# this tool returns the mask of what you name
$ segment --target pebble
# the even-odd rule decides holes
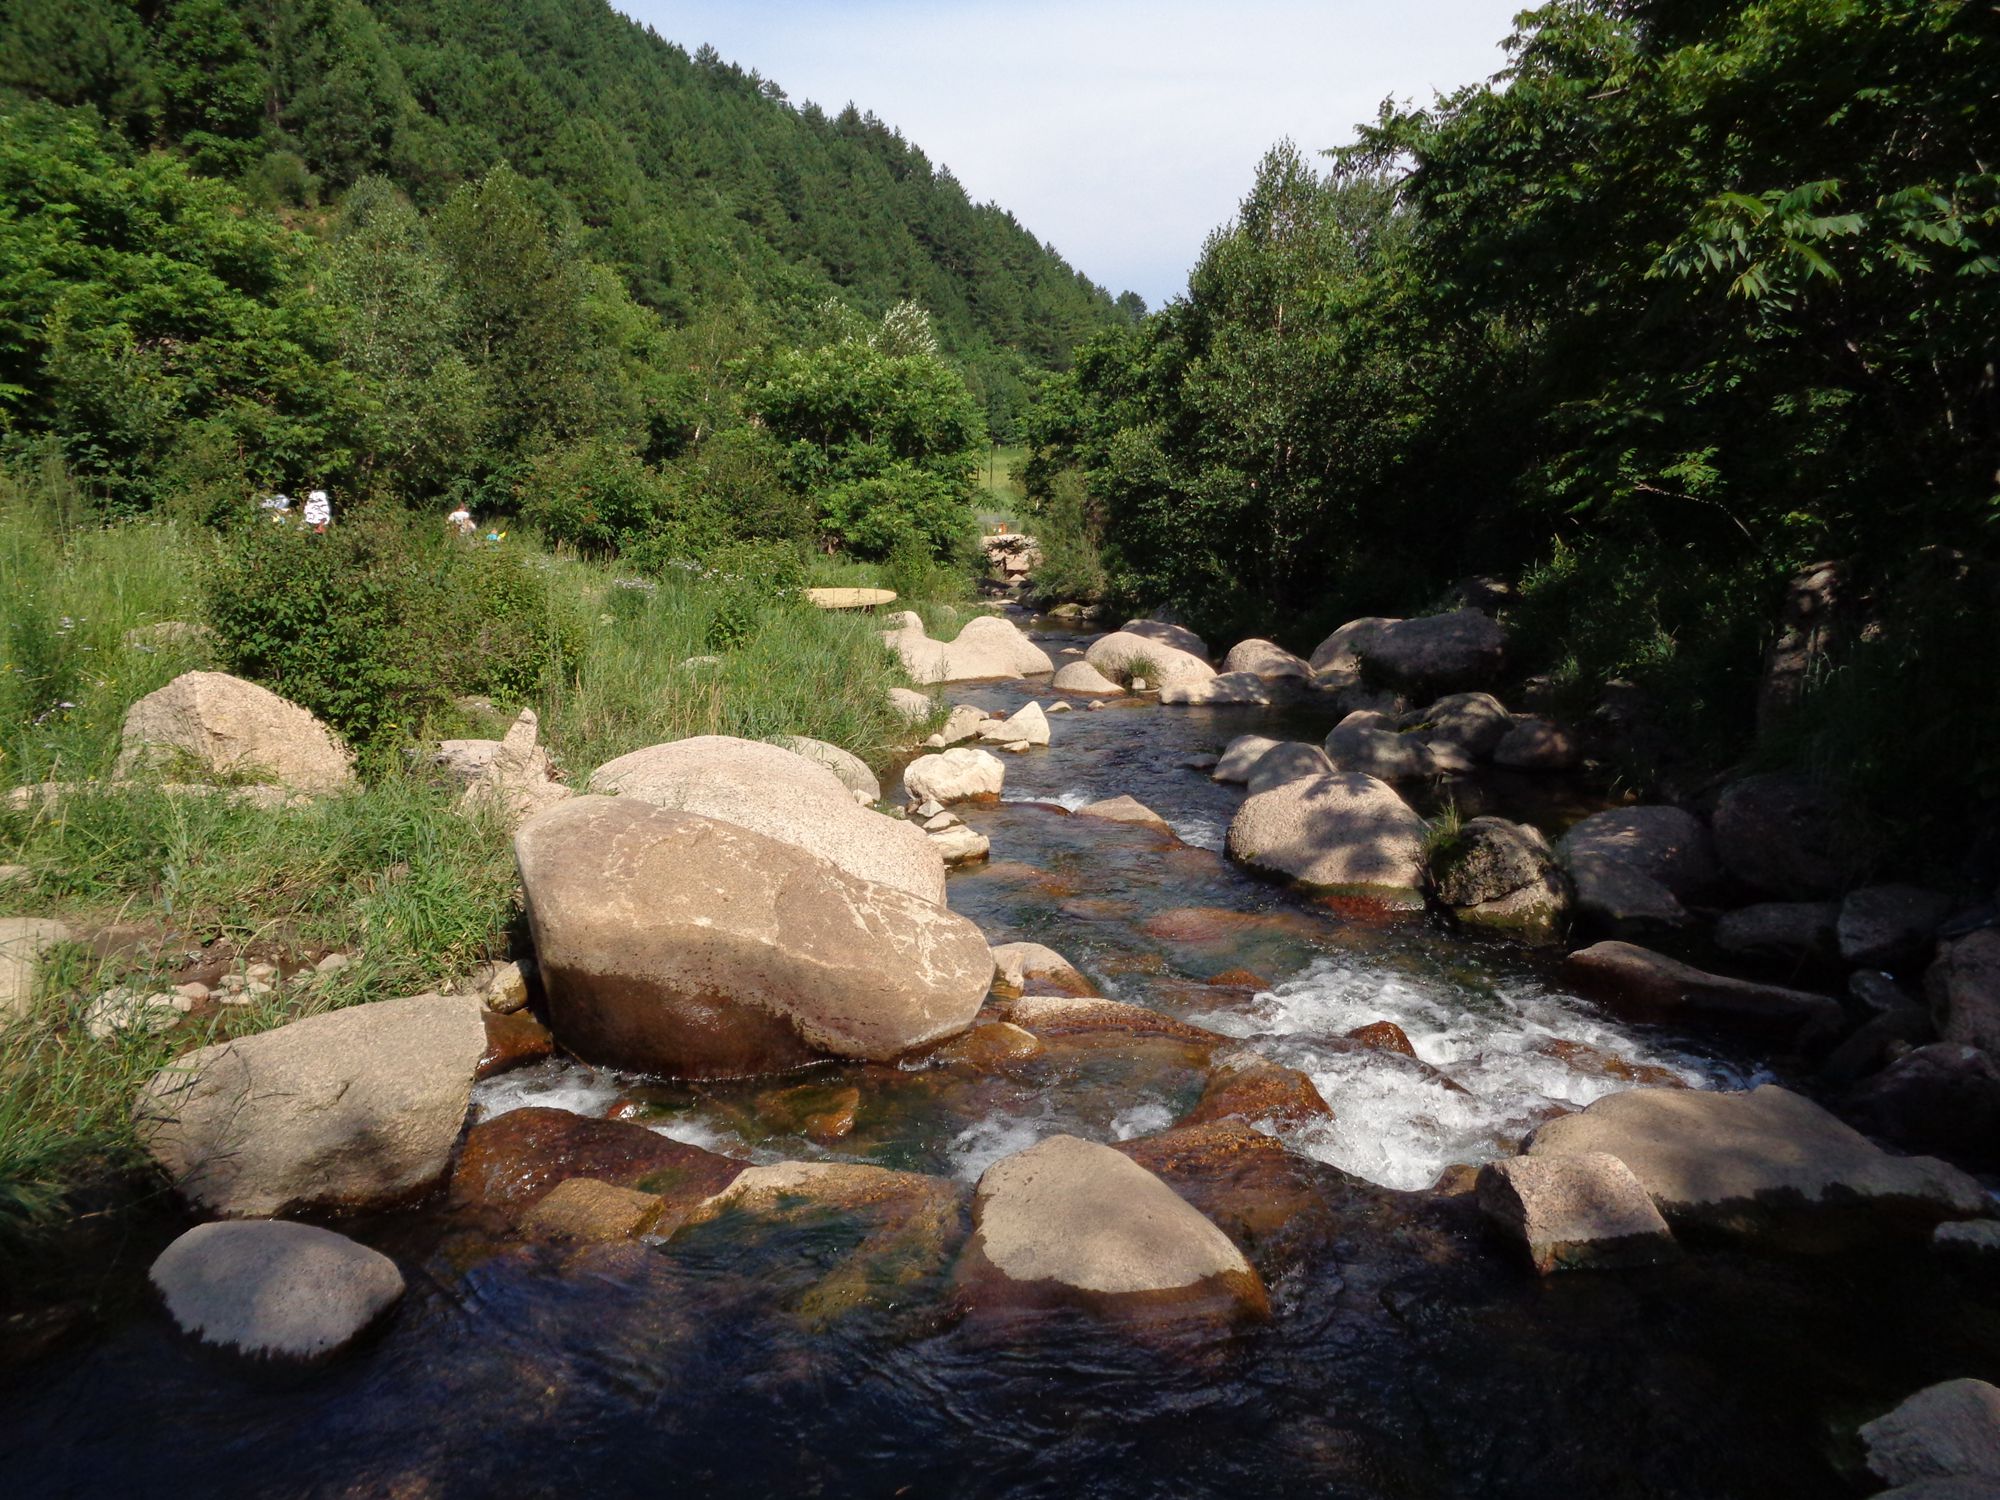
[[[314,966],[315,972],[324,975],[334,974],[346,969],[354,963],[351,956],[342,952],[331,952],[322,957]]]
[[[189,1001],[190,1005],[199,1004],[207,1001],[211,995],[210,987],[200,982],[190,982],[176,986],[175,992]]]
[[[279,970],[277,965],[267,962],[257,962],[247,966],[245,972],[246,980],[252,983],[263,982],[268,984],[279,979]]]

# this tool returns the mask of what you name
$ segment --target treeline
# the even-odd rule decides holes
[[[1236,220],[1210,238],[1184,297],[1131,331],[1102,334],[1053,388],[1036,421],[1035,494],[1101,533],[1114,586],[1138,600],[1172,599],[1223,638],[1257,630],[1308,646],[1341,618],[1433,608],[1468,573],[1502,574],[1520,586],[1514,616],[1524,665],[1548,670],[1580,709],[1608,679],[1636,679],[1712,758],[1739,752],[1748,739],[1760,659],[1789,576],[1822,558],[1847,564],[1848,649],[1830,657],[1789,746],[1865,787],[1884,816],[1939,826],[2000,771],[1991,692],[1976,687],[1995,610],[1995,523],[2000,520],[2000,90],[2000,11],[1963,0],[1570,0],[1523,14],[1502,77],[1417,108],[1391,106],[1319,168],[1288,144],[1266,158]]]
[[[967,493],[941,451],[1013,436],[1032,383],[1087,332],[1131,317],[997,207],[974,205],[951,176],[871,115],[792,106],[775,85],[703,51],[692,56],[591,0],[164,0],[7,0],[0,12],[0,416],[15,458],[44,445],[114,512],[173,505],[210,512],[259,487],[324,483],[417,503],[450,496],[487,510],[536,505],[592,546],[663,534],[821,535],[881,554],[912,538],[942,547],[939,487]],[[797,360],[835,359],[869,389],[846,399],[856,430],[795,432],[761,408],[796,405]],[[874,358],[925,361],[927,409],[944,427],[900,442],[870,435],[897,423],[855,407],[897,395],[869,364]],[[869,494],[919,517],[856,516]]]

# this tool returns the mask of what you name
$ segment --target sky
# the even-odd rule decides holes
[[[727,59],[777,82],[796,105],[809,99],[832,112],[850,101],[892,125],[955,175],[975,201],[995,201],[1110,291],[1136,290],[1155,308],[1179,292],[1207,234],[1233,216],[1263,152],[1287,135],[1308,153],[1347,142],[1385,97],[1417,100],[1489,77],[1502,65],[1501,43],[1524,0],[968,0],[612,0],[618,8],[690,50],[709,42]]]

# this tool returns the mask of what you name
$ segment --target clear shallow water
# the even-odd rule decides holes
[[[1345,1500],[1856,1496],[1870,1494],[1852,1429],[1925,1384],[1965,1373],[2000,1374],[2000,1289],[1964,1280],[1918,1246],[1800,1260],[1710,1246],[1647,1272],[1534,1278],[1461,1196],[1402,1191],[1444,1163],[1492,1156],[1544,1111],[1621,1085],[1574,1045],[1699,1083],[1737,1082],[1745,1067],[1687,1039],[1616,1025],[1555,984],[1545,954],[1314,904],[1235,870],[1210,850],[1034,804],[1132,793],[1185,829],[1223,828],[1240,794],[1176,763],[1277,720],[1259,711],[1122,708],[1057,716],[1051,750],[1006,758],[1013,802],[968,813],[994,840],[991,864],[952,876],[950,899],[993,937],[1043,940],[1077,961],[1105,993],[1191,1018],[1312,1073],[1339,1115],[1332,1127],[1293,1136],[1315,1205],[1298,1234],[1257,1246],[1276,1316],[1228,1336],[1162,1330],[1140,1338],[1071,1313],[997,1326],[954,1310],[950,1267],[967,1222],[950,1229],[933,1268],[828,1314],[815,1295],[858,1251],[851,1226],[814,1222],[771,1228],[719,1221],[662,1242],[573,1250],[517,1243],[428,1209],[341,1226],[399,1261],[410,1291],[378,1336],[325,1370],[281,1379],[209,1357],[174,1334],[143,1292],[145,1265],[183,1224],[166,1213],[105,1257],[80,1332],[32,1366],[0,1374],[0,1458],[12,1494],[405,1497],[747,1496],[1224,1497],[1299,1495]],[[1067,1047],[1005,1076],[941,1067],[829,1067],[773,1080],[684,1086],[558,1063],[483,1084],[482,1111],[539,1105],[636,1117],[663,1134],[742,1158],[847,1157],[972,1181],[988,1162],[1059,1129],[1110,1141],[1152,1133],[1183,1116],[1203,1075],[1180,1043],[1112,1040]],[[773,1099],[803,1084],[857,1090],[853,1133],[825,1145],[797,1136]],[[1432,1072],[1343,1042],[1347,1029],[1384,1018],[1401,1025]],[[1543,790],[1464,789],[1554,824],[1575,810]],[[1007,707],[1033,692],[1012,684],[950,695]]]

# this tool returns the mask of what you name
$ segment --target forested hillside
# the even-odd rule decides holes
[[[0,344],[0,412],[10,453],[59,465],[89,498],[115,513],[172,503],[211,521],[256,488],[324,483],[415,504],[449,494],[485,510],[540,506],[559,538],[604,548],[644,537],[683,554],[729,534],[849,540],[858,499],[825,494],[829,471],[752,430],[777,356],[857,341],[894,309],[922,353],[969,393],[970,409],[917,443],[934,455],[927,479],[895,443],[876,444],[839,475],[918,510],[969,494],[957,461],[990,434],[1009,438],[1037,373],[1064,364],[1075,339],[1126,314],[1001,209],[973,204],[952,176],[871,114],[791,105],[777,86],[701,50],[693,55],[622,18],[601,1],[343,0],[7,0],[0,10],[0,271],[8,311]],[[887,517],[860,523],[879,556],[917,535],[946,551],[950,528]]]
[[[2000,12],[1960,0],[1588,0],[1525,13],[1501,78],[1416,108],[1392,106],[1322,167],[1287,143],[1266,158],[1236,220],[1211,237],[1183,300],[1090,346],[1040,409],[1034,487],[1050,515],[1086,511],[1105,539],[1113,584],[1135,599],[1177,599],[1207,631],[1276,633],[1303,650],[1343,618],[1435,608],[1455,580],[1480,572],[1514,582],[1518,655],[1583,712],[1609,680],[1635,681],[1673,727],[1668,744],[1716,764],[1748,742],[1761,660],[1789,578],[1811,563],[1837,563],[1838,609],[1814,625],[1833,648],[1789,740],[1762,753],[1814,760],[1859,787],[1893,824],[1962,835],[2000,764],[1983,641],[1996,617],[1995,526],[2000,517],[2000,234]]]

